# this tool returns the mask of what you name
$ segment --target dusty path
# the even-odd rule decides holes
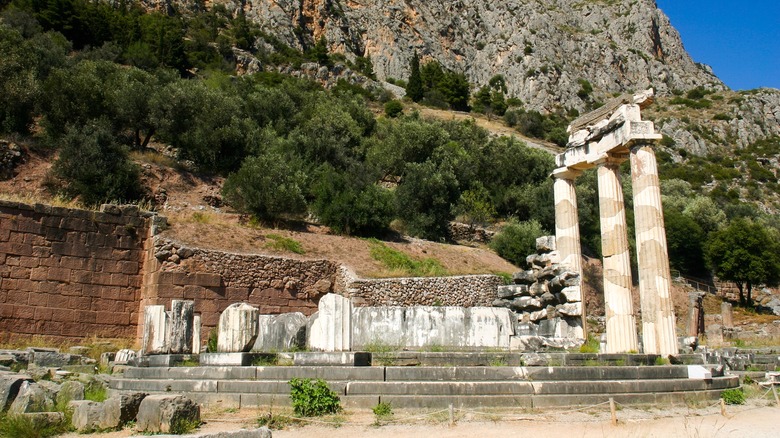
[[[336,418],[325,418],[273,431],[274,438],[318,438],[332,436],[343,438],[417,437],[432,438],[515,438],[526,436],[580,438],[626,437],[649,438],[702,437],[713,438],[738,437],[763,438],[780,436],[780,409],[767,400],[750,400],[746,406],[726,406],[726,416],[721,415],[720,408],[717,404],[702,408],[672,407],[663,409],[651,408],[625,408],[617,411],[618,424],[613,427],[608,406],[599,406],[577,410],[525,411],[521,410],[457,411],[455,426],[449,426],[448,412],[412,411],[395,412],[395,418],[402,421],[398,424],[374,425],[374,415],[369,411],[349,411]],[[200,434],[254,428],[259,414],[258,410],[244,409],[240,411],[204,412],[205,424],[195,433]],[[123,438],[140,435],[130,429],[88,435],[109,438]],[[72,432],[64,437],[76,438],[85,436]],[[341,421],[341,426],[330,425],[334,420]]]

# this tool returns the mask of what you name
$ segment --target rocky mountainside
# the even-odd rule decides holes
[[[270,34],[293,47],[304,50],[324,35],[332,52],[345,54],[348,59],[359,56],[370,57],[378,79],[406,79],[409,74],[409,62],[416,51],[424,61],[434,59],[451,70],[464,73],[472,84],[485,85],[492,76],[500,74],[505,77],[509,93],[521,99],[527,108],[544,112],[575,109],[582,113],[619,93],[654,87],[659,96],[671,96],[697,87],[716,92],[729,91],[708,66],[695,63],[685,50],[678,33],[653,0],[509,0],[498,2],[467,0],[213,0],[205,6],[222,5],[235,14],[240,11]],[[780,90],[765,89],[730,100],[714,125],[709,117],[695,123],[713,136],[701,136],[691,132],[690,124],[672,116],[663,127],[663,132],[676,140],[677,145],[695,153],[705,153],[726,145],[743,147],[758,139],[780,134]],[[152,7],[198,8],[202,3],[189,0],[144,0]]]

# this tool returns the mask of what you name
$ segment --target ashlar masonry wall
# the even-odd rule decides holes
[[[144,308],[148,305],[165,305],[168,309],[173,299],[193,300],[202,323],[201,339],[206,339],[210,330],[216,326],[221,312],[231,304],[243,301],[258,307],[263,314],[298,312],[310,315],[316,312],[320,297],[332,292],[348,297],[357,306],[398,306],[431,305],[472,307],[491,305],[502,279],[494,275],[424,278],[365,279],[357,277],[346,268],[328,260],[302,260],[254,254],[240,254],[190,247],[156,233],[165,219],[149,212],[140,212],[137,207],[106,205],[100,212],[0,201],[0,341],[23,335],[40,335],[58,338],[79,339],[91,336],[141,338]]]
[[[82,338],[91,334],[112,337],[131,337],[135,334],[144,255],[144,244],[152,219],[151,214],[139,212],[135,206],[108,206],[100,212],[54,207],[40,204],[30,205],[0,200],[0,339],[7,340],[18,335],[42,335],[57,338]]]

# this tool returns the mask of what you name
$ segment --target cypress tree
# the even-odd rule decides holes
[[[406,90],[408,96],[415,102],[419,102],[423,97],[423,86],[420,71],[419,57],[416,50],[412,59],[411,58],[410,67],[411,72],[407,84]]]

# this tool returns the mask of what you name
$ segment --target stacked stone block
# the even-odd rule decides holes
[[[566,265],[559,263],[559,257],[555,247],[555,236],[547,236],[537,239],[537,253],[526,257],[530,269],[515,273],[513,277],[514,284],[498,287],[498,298],[494,300],[493,306],[510,308],[517,316],[516,337],[562,338],[581,341],[584,337],[582,321],[583,305],[579,274]]]

